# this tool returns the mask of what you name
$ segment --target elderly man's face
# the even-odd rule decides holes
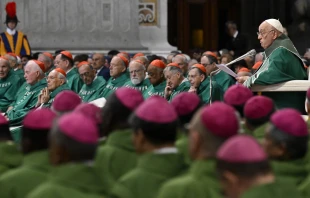
[[[1,59],[0,60],[0,79],[1,79],[5,78],[8,74],[10,69],[8,62],[8,61]]]
[[[104,57],[102,54],[94,54],[92,58],[92,65],[94,69],[99,70],[103,65],[104,67],[105,62]]]
[[[67,72],[68,68],[67,70],[68,66],[67,68],[68,64],[68,61],[66,60],[61,59],[62,54],[58,54],[55,59],[54,62],[54,64],[56,68],[60,68]]]
[[[136,85],[142,82],[145,78],[145,70],[144,66],[139,63],[138,63],[134,61],[132,62],[131,62],[129,66],[129,70],[131,81],[134,85]]]
[[[182,55],[178,55],[174,57],[173,62],[176,63],[181,67],[183,74],[186,74],[188,70],[188,64],[185,59],[185,57],[180,56]]]
[[[49,91],[53,91],[57,88],[63,84],[64,84],[65,80],[66,79],[60,79],[59,77],[59,73],[57,71],[53,70],[54,71],[50,72],[47,78],[47,87]]]
[[[110,65],[110,76],[114,78],[116,78],[122,74],[122,73],[126,71],[126,67],[124,65],[121,58],[118,57],[116,56],[112,58]]]
[[[166,71],[164,74],[166,79],[167,85],[171,87],[173,89],[177,88],[178,87],[180,83],[180,79],[182,75],[183,74],[181,74],[178,72],[170,71]]]
[[[272,26],[266,22],[263,22],[259,27],[258,38],[260,41],[261,46],[265,49],[269,47],[277,37],[276,32],[277,31],[273,30]]]
[[[153,85],[157,85],[161,83],[163,78],[163,71],[160,71],[160,69],[158,67],[151,65],[150,64],[147,70],[149,78],[150,83]]]
[[[26,83],[30,85],[34,85],[38,81],[40,74],[38,70],[37,72],[34,68],[34,64],[33,66],[31,62],[30,64],[29,61],[25,67],[24,72],[24,77],[26,81]]]
[[[83,80],[84,84],[88,85],[92,84],[93,80],[94,80],[96,75],[96,71],[93,69],[88,65],[83,65],[81,66],[80,66],[78,70],[80,75],[80,78]]]
[[[198,88],[199,87],[201,83],[204,79],[205,78],[204,75],[201,75],[198,70],[197,68],[193,68],[189,71],[188,78],[188,79],[192,87]]]

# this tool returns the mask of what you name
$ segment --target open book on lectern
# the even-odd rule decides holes
[[[228,67],[226,65],[222,64],[218,64],[217,67],[221,70],[235,78],[239,76],[238,75]]]

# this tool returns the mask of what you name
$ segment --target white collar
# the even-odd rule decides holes
[[[178,151],[176,147],[166,147],[158,149],[157,149],[153,151],[153,153],[158,154],[167,154],[174,153],[178,153]]]
[[[11,30],[10,28],[6,28],[8,29],[6,30],[8,34],[13,35],[17,32],[16,31],[15,29]]]
[[[102,70],[104,66],[103,66],[99,69],[98,69],[96,74],[98,75],[98,73]]]
[[[67,71],[66,74],[67,74],[75,67],[73,67]]]
[[[238,32],[237,30],[233,36],[235,39],[237,37],[238,33]]]

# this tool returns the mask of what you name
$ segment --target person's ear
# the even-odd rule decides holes
[[[143,152],[145,143],[146,143],[146,139],[144,135],[142,130],[140,129],[138,129],[138,130],[134,132],[132,137],[133,139],[133,143],[135,147],[137,152],[140,153],[142,153]]]
[[[239,182],[239,181],[238,177],[234,174],[228,171],[224,171],[221,173],[222,177],[222,178],[224,181],[232,186],[237,186]]]

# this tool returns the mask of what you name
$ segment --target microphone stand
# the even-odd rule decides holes
[[[212,95],[213,97],[212,92],[213,88],[212,83],[212,76],[220,70],[218,69],[216,70],[211,72],[209,76],[210,76],[210,102],[209,102],[211,106],[212,102]]]

